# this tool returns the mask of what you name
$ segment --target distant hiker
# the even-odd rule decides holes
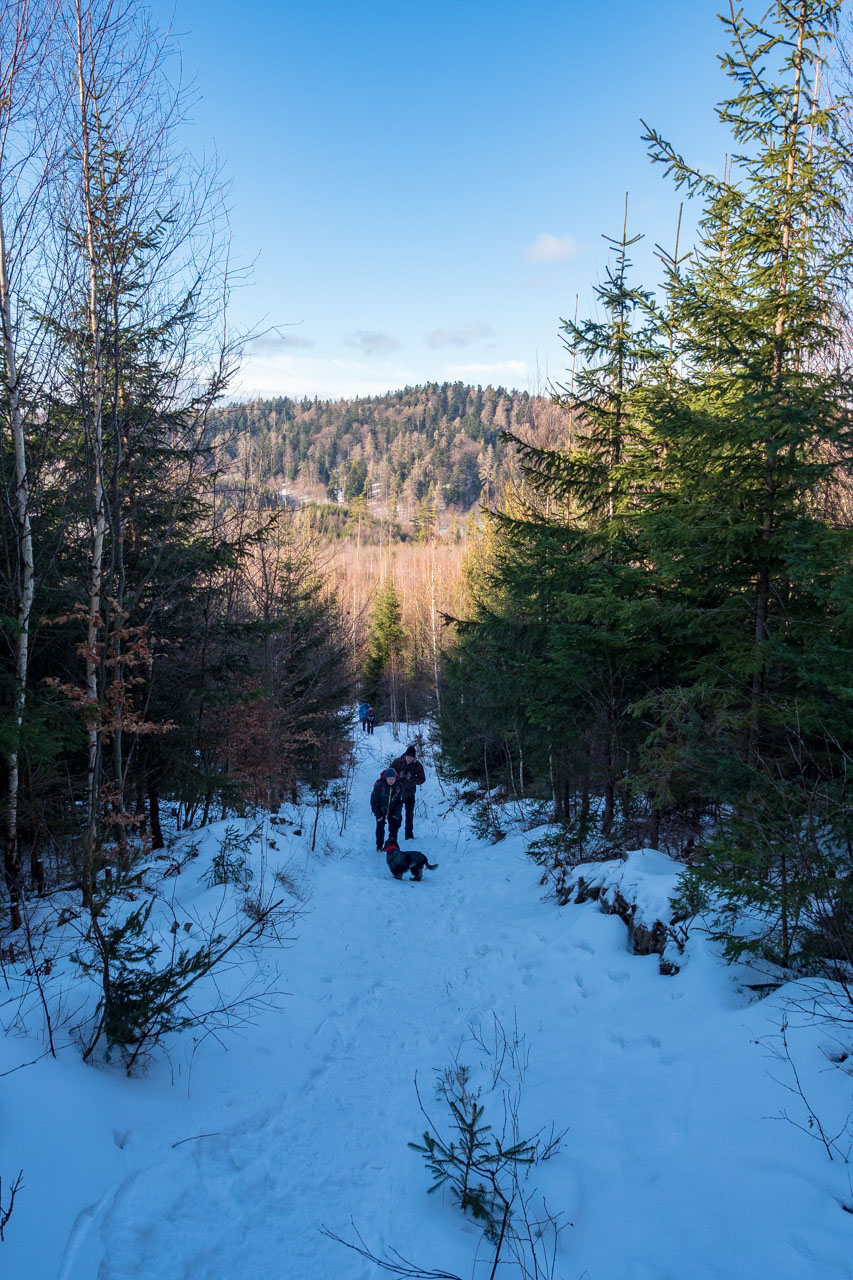
[[[366,717],[367,732],[371,735],[374,731],[375,719],[375,713],[372,704],[367,704]]]
[[[437,869],[438,864],[431,864],[422,852],[415,850],[401,850],[395,840],[389,840],[384,847],[388,867],[395,879],[401,880],[405,872],[410,871],[412,881],[421,881],[424,868],[432,870]]]
[[[368,705],[365,701],[359,704],[358,713],[362,731],[367,732]]]
[[[403,803],[403,794],[395,769],[391,767],[383,770],[373,787],[370,799],[370,806],[376,820],[376,851],[382,851],[385,841],[385,823],[387,817],[389,839],[396,842],[402,819]]]
[[[417,758],[417,749],[414,744],[410,744],[402,755],[392,762],[392,766],[396,771],[401,784],[404,802],[405,814],[405,826],[404,839],[413,839],[413,819],[416,795],[416,788],[425,782],[425,774],[422,764]]]

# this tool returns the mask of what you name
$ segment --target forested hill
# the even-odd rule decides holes
[[[496,387],[471,387],[459,382],[414,387],[373,397],[334,401],[280,398],[227,405],[218,411],[213,423],[214,435],[224,442],[226,454],[236,465],[249,458],[256,478],[279,482],[297,496],[349,501],[361,497],[394,504],[410,512],[424,502],[469,509],[485,494],[494,493],[505,477],[511,448],[500,436],[506,429],[532,431],[542,444],[557,440],[562,432],[562,411],[547,398]]]

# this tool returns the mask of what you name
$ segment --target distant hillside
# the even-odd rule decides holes
[[[363,496],[370,502],[394,510],[408,521],[423,505],[468,510],[484,495],[493,496],[505,477],[511,448],[499,438],[504,429],[532,431],[545,442],[562,434],[562,413],[547,398],[491,387],[472,387],[456,382],[417,387],[373,397],[336,401],[281,398],[224,406],[217,414],[212,427],[237,471],[248,465],[256,479],[283,487],[298,498],[347,502]]]

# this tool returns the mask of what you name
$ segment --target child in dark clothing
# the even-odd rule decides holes
[[[385,840],[385,824],[387,818],[389,839],[396,841],[402,820],[403,806],[403,793],[395,768],[391,767],[383,770],[373,787],[370,799],[370,806],[376,821],[376,849],[382,851]]]

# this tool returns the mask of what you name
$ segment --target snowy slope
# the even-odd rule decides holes
[[[488,1039],[494,1016],[521,1035],[528,1055],[520,1117],[525,1135],[551,1123],[568,1128],[561,1152],[535,1174],[551,1208],[566,1215],[555,1272],[563,1280],[841,1280],[850,1276],[852,1218],[839,1203],[850,1195],[846,1167],[829,1161],[821,1145],[774,1115],[799,1105],[772,1077],[787,1078],[771,1052],[780,999],[750,1004],[702,938],[693,938],[681,973],[660,977],[657,958],[630,955],[625,926],[592,903],[561,908],[545,898],[519,834],[492,848],[473,838],[464,809],[441,791],[431,767],[419,800],[414,844],[440,865],[420,883],[394,882],[376,851],[367,800],[374,776],[403,746],[383,727],[360,741],[352,814],[342,838],[330,812],[313,856],[306,837],[274,831],[283,863],[291,859],[309,892],[306,912],[279,961],[285,998],[235,1035],[196,1046],[188,1034],[142,1080],[84,1066],[70,1052],[4,1076],[0,1090],[0,1172],[4,1187],[20,1166],[26,1180],[0,1252],[0,1277],[19,1280],[373,1280],[378,1268],[321,1234],[321,1226],[352,1239],[352,1222],[375,1253],[396,1247],[409,1259],[467,1277],[488,1274],[474,1263],[481,1232],[446,1197],[425,1195],[430,1179],[421,1159],[406,1146],[425,1129],[413,1081],[434,1116],[433,1073],[454,1059],[475,1065],[485,1058],[471,1028]],[[821,1028],[796,1034],[802,1071],[819,1104],[844,1117],[850,1080],[819,1052],[829,1037]],[[38,1047],[11,1036],[0,1046],[0,1072],[38,1054]]]

